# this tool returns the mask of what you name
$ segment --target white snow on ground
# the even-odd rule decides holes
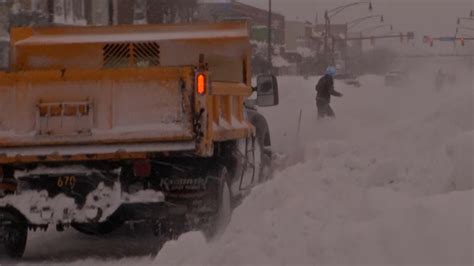
[[[415,85],[409,88],[390,88],[383,86],[383,77],[371,76],[361,77],[361,88],[350,87],[338,82],[335,86],[344,94],[344,98],[335,98],[332,105],[339,117],[335,120],[317,121],[314,103],[316,78],[280,77],[281,106],[261,110],[269,119],[272,129],[274,147],[280,152],[292,155],[285,161],[293,164],[276,173],[274,180],[258,187],[235,211],[230,225],[220,238],[207,244],[201,233],[194,232],[183,235],[179,240],[167,243],[156,258],[131,258],[115,261],[82,260],[72,264],[86,265],[101,263],[109,264],[202,265],[428,265],[473,265],[474,243],[474,192],[472,188],[474,155],[472,146],[474,133],[473,102],[474,101],[472,73],[458,73],[458,84],[438,93],[434,92],[434,69],[411,77]],[[301,136],[296,137],[299,111],[303,112]],[[36,254],[34,248],[40,248],[36,237],[26,255]],[[463,179],[463,187],[454,187],[453,180]]]
[[[473,192],[452,192],[453,173],[473,178],[473,152],[468,150],[473,131],[473,89],[470,75],[460,86],[451,87],[439,94],[434,93],[432,79],[427,76],[410,88],[386,88],[381,77],[362,77],[362,88],[345,87],[342,83],[336,85],[346,96],[341,99],[334,99],[333,104],[338,120],[317,122],[314,109],[314,79],[307,81],[297,78],[280,78],[283,100],[280,106],[263,112],[272,120],[275,143],[286,144],[279,149],[291,150],[297,140],[295,135],[299,108],[303,109],[303,140],[304,161],[277,174],[275,180],[257,188],[247,200],[235,211],[232,222],[223,237],[207,246],[199,233],[187,234],[176,242],[168,243],[156,259],[156,265],[234,265],[357,264],[436,264],[440,265],[473,264],[474,245],[473,210]],[[458,150],[465,150],[459,158],[448,155],[454,140],[471,133],[471,138],[463,141]],[[464,168],[453,169],[456,164],[462,164]]]

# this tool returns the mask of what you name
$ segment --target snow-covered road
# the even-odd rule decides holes
[[[269,119],[272,129],[274,147],[281,153],[290,154],[291,165],[277,172],[274,180],[257,188],[234,213],[231,224],[221,238],[208,244],[200,233],[188,233],[176,241],[167,243],[157,257],[120,258],[124,255],[143,256],[153,244],[153,237],[145,237],[147,231],[137,237],[115,236],[102,240],[81,236],[71,231],[63,235],[50,232],[34,234],[27,249],[26,261],[47,263],[67,261],[73,264],[93,264],[220,265],[421,265],[442,265],[473,264],[474,244],[474,193],[472,188],[474,153],[474,120],[473,115],[474,87],[472,73],[463,73],[461,65],[450,65],[451,69],[458,67],[458,83],[440,93],[434,93],[434,69],[425,66],[413,77],[413,86],[406,88],[389,88],[384,86],[383,77],[365,76],[360,79],[362,85],[359,89],[336,82],[336,87],[344,94],[344,98],[334,99],[333,106],[338,116],[337,120],[317,121],[314,103],[316,78],[280,77],[281,104],[277,107],[261,110]],[[296,136],[299,111],[303,112],[301,136]],[[453,182],[456,178],[471,187],[455,188]]]

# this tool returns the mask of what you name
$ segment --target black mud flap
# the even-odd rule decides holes
[[[26,247],[28,230],[27,223],[23,216],[16,212],[5,208],[1,208],[0,211],[0,263],[6,260],[11,259],[18,259],[22,257],[24,253]]]

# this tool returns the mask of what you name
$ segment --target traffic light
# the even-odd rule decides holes
[[[430,36],[425,36],[427,35],[423,36],[423,43],[426,44],[429,42]]]
[[[464,37],[461,37],[460,40],[462,46],[465,46],[465,41]]]
[[[429,44],[432,48],[434,44],[434,40],[432,36],[424,36],[423,39],[423,43],[428,44]]]

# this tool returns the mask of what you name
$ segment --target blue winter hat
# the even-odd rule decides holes
[[[325,75],[329,75],[333,77],[335,77],[337,73],[337,71],[335,67],[331,66],[330,66],[326,69],[325,74]]]

